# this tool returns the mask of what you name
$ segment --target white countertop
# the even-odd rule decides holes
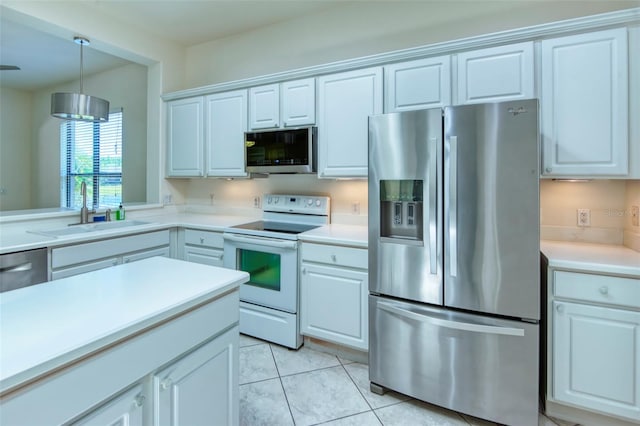
[[[227,227],[256,220],[252,217],[187,213],[181,213],[138,215],[128,220],[133,220],[147,222],[147,224],[93,232],[88,232],[56,237],[44,235],[36,232],[51,229],[63,228],[68,225],[60,222],[42,221],[33,221],[13,224],[9,223],[0,225],[0,254],[46,247],[53,247],[105,238],[110,238],[127,235],[134,233],[146,232],[180,226],[216,231],[222,231]]]
[[[67,227],[68,218],[64,221],[31,221],[20,223],[6,223],[0,224],[0,254],[46,247],[51,247],[86,242],[98,239],[109,238],[176,227],[186,227],[221,232],[228,227],[257,220],[257,217],[223,215],[200,213],[156,213],[139,214],[126,219],[147,222],[146,224],[92,232],[87,232],[63,236],[54,237],[36,233],[40,231]],[[368,233],[367,226],[331,224],[303,233],[299,235],[300,240],[304,241],[343,245],[356,247],[367,248]]]
[[[248,280],[248,273],[159,257],[154,258],[117,266],[0,294],[0,393],[69,363],[125,337],[235,289]]]
[[[330,224],[299,234],[299,240],[304,241],[328,244],[345,245],[355,247],[364,248],[368,248],[368,228],[367,226]]]
[[[640,278],[640,253],[624,246],[615,245],[569,242],[543,240],[540,244],[541,250],[548,260],[550,267],[562,268],[580,271],[622,275]]]

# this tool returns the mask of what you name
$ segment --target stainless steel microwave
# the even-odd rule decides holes
[[[310,126],[295,128],[245,133],[245,159],[247,172],[276,174],[281,173],[315,173],[317,169],[317,127]]]

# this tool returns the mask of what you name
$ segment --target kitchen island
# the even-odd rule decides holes
[[[202,423],[201,418],[212,424],[236,424],[238,420],[238,347],[239,285],[249,279],[246,273],[171,259],[156,257],[0,294],[0,424],[57,424],[72,421],[81,423],[113,422],[119,419],[130,424],[156,424],[171,415],[184,424]]]

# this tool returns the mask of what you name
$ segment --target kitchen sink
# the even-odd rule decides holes
[[[124,221],[98,222],[79,225],[70,225],[66,227],[56,228],[52,229],[34,230],[27,232],[56,237],[73,235],[94,232],[105,231],[149,224],[150,222],[135,220],[126,220]]]

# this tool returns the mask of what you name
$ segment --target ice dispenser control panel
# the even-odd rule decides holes
[[[381,180],[380,185],[380,230],[382,240],[389,242],[406,243],[410,242],[415,243],[422,242],[423,236],[423,180]]]

